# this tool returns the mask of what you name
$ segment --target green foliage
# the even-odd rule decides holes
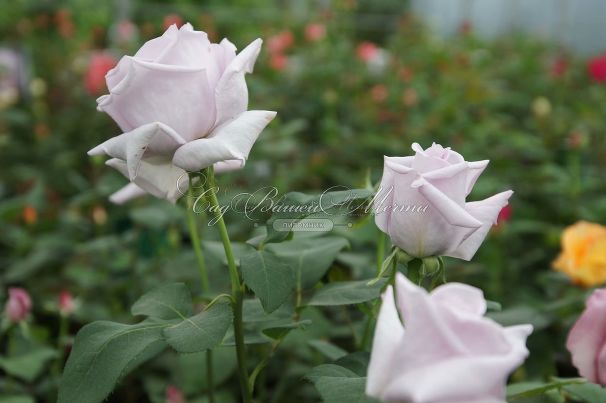
[[[167,328],[170,324],[163,321],[148,319],[138,324],[128,325],[104,321],[94,322],[85,326],[77,335],[72,352],[66,364],[61,382],[58,401],[67,403],[76,401],[85,402],[102,402],[113,389],[115,385],[123,376],[162,351],[166,348],[166,342],[162,334],[163,329]]]
[[[218,300],[205,310],[191,317],[193,311],[189,291],[183,283],[164,285],[149,292],[136,301],[131,310],[134,315],[144,315],[149,317],[139,323],[130,325],[105,321],[94,322],[82,328],[76,337],[73,349],[65,367],[59,391],[59,402],[99,402],[104,400],[122,378],[143,363],[155,357],[169,346],[182,353],[190,353],[208,350],[220,344],[232,320],[231,305]]]
[[[271,253],[264,251],[254,251],[241,258],[241,268],[243,279],[246,284],[257,296],[260,300],[266,312],[270,313],[277,309],[291,294],[296,284],[296,277],[292,267],[282,262],[278,257]]]
[[[308,305],[315,306],[324,306],[343,305],[356,304],[372,300],[378,298],[381,290],[387,281],[385,278],[373,284],[369,284],[367,280],[344,282],[336,282],[328,284],[318,290],[309,300]]]

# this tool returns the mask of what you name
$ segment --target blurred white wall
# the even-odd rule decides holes
[[[606,51],[606,0],[412,0],[412,9],[421,17],[440,35],[447,36],[455,34],[464,21],[469,21],[477,35],[488,39],[517,32],[523,32],[560,43],[577,53],[583,55],[593,55]]]

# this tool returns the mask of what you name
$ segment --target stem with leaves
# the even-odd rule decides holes
[[[248,380],[249,378],[246,363],[246,351],[244,341],[243,316],[243,286],[241,283],[227,229],[221,212],[219,208],[219,203],[216,194],[216,187],[213,167],[208,167],[204,172],[206,177],[205,186],[205,193],[207,194],[211,209],[215,215],[215,219],[219,230],[221,240],[223,244],[227,260],[232,290],[232,298],[234,334],[239,371],[239,377],[241,388],[242,398],[245,403],[252,403],[252,398],[251,391]]]
[[[201,288],[203,294],[208,293],[210,289],[209,286],[208,273],[201,245],[201,241],[196,220],[196,214],[194,210],[194,201],[196,197],[194,193],[192,175],[189,175],[189,189],[187,197],[187,220],[191,241],[195,254],[199,272]],[[207,394],[210,403],[215,403],[214,394],[213,363],[212,350],[208,349],[206,353],[206,364],[207,370],[206,374],[207,380]]]

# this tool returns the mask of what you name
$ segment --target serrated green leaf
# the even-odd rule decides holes
[[[162,335],[162,330],[171,324],[168,322],[149,319],[137,324],[130,325],[104,321],[94,322],[82,328],[76,337],[72,351],[66,364],[60,384],[58,403],[94,403],[103,401],[114,388],[121,378],[139,365],[155,356],[165,349],[167,345]]]
[[[286,242],[267,245],[266,250],[271,251],[294,269],[302,289],[313,287],[324,275],[336,258],[340,251],[350,244],[346,239],[338,237],[329,236],[327,237],[301,238]]]
[[[206,310],[192,317],[188,318],[183,317],[181,322],[170,326],[162,330],[168,344],[180,353],[191,353],[203,351],[214,347],[220,344],[233,319],[231,305],[227,302],[217,302]]]
[[[387,279],[381,279],[373,284],[369,285],[367,280],[358,281],[338,282],[328,284],[321,288],[312,296],[307,305],[314,306],[330,306],[355,304],[379,298],[381,290]]]
[[[192,301],[189,289],[182,283],[174,283],[157,288],[141,296],[133,305],[130,312],[135,316],[140,315],[162,319],[173,319],[192,316]]]
[[[241,258],[241,271],[245,283],[255,294],[260,300],[266,312],[271,313],[284,303],[288,297],[293,292],[295,285],[295,274],[292,268],[288,265],[284,263],[275,255],[266,251],[254,251]]]

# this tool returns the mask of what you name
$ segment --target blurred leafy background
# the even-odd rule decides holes
[[[134,53],[143,42],[161,34],[168,25],[188,21],[217,41],[226,36],[241,49],[257,36],[266,40],[254,73],[247,78],[253,108],[278,110],[278,117],[260,137],[244,170],[220,176],[222,197],[273,185],[281,191],[317,193],[331,186],[363,187],[368,174],[374,183],[381,178],[383,155],[408,155],[412,141],[427,147],[434,141],[454,148],[470,160],[492,160],[470,197],[474,201],[509,188],[516,190],[510,206],[472,262],[448,261],[448,279],[480,285],[489,299],[501,302],[503,310],[492,315],[502,323],[532,322],[537,330],[528,342],[532,355],[513,378],[523,381],[576,375],[563,346],[566,333],[587,292],[550,268],[558,252],[561,229],[581,219],[606,223],[606,137],[606,79],[587,67],[590,62],[555,44],[515,35],[487,43],[475,36],[472,24],[463,24],[458,34],[447,40],[433,35],[402,1],[342,0],[307,2],[269,0],[128,2],[14,0],[0,4],[0,129],[0,299],[5,300],[8,286],[24,286],[33,297],[34,307],[26,329],[9,328],[3,321],[0,349],[0,395],[51,401],[71,337],[83,324],[99,319],[129,320],[128,308],[138,296],[167,280],[181,280],[199,291],[193,254],[182,208],[148,197],[119,207],[106,200],[125,180],[85,151],[120,132],[108,116],[96,111],[95,98],[106,91],[102,76],[122,55]],[[341,349],[352,350],[352,333],[361,332],[356,313],[345,309],[306,309],[315,326],[294,332],[285,341],[288,345],[264,374],[262,393],[270,402],[318,399],[313,388],[299,379],[331,354],[306,342],[319,337]],[[173,385],[194,401],[204,380],[203,359],[167,353],[125,379],[109,401],[124,402],[164,401],[168,385]],[[340,233],[352,246],[339,254],[325,278],[362,279],[374,276],[377,230],[368,218]],[[213,288],[228,287],[214,231],[203,231]],[[236,399],[229,391],[236,389],[234,354],[227,347],[215,373],[226,402]],[[68,338],[61,338],[57,299],[63,289],[76,297],[76,309],[68,319]],[[238,214],[226,215],[233,238],[242,242],[259,232],[254,223]]]

